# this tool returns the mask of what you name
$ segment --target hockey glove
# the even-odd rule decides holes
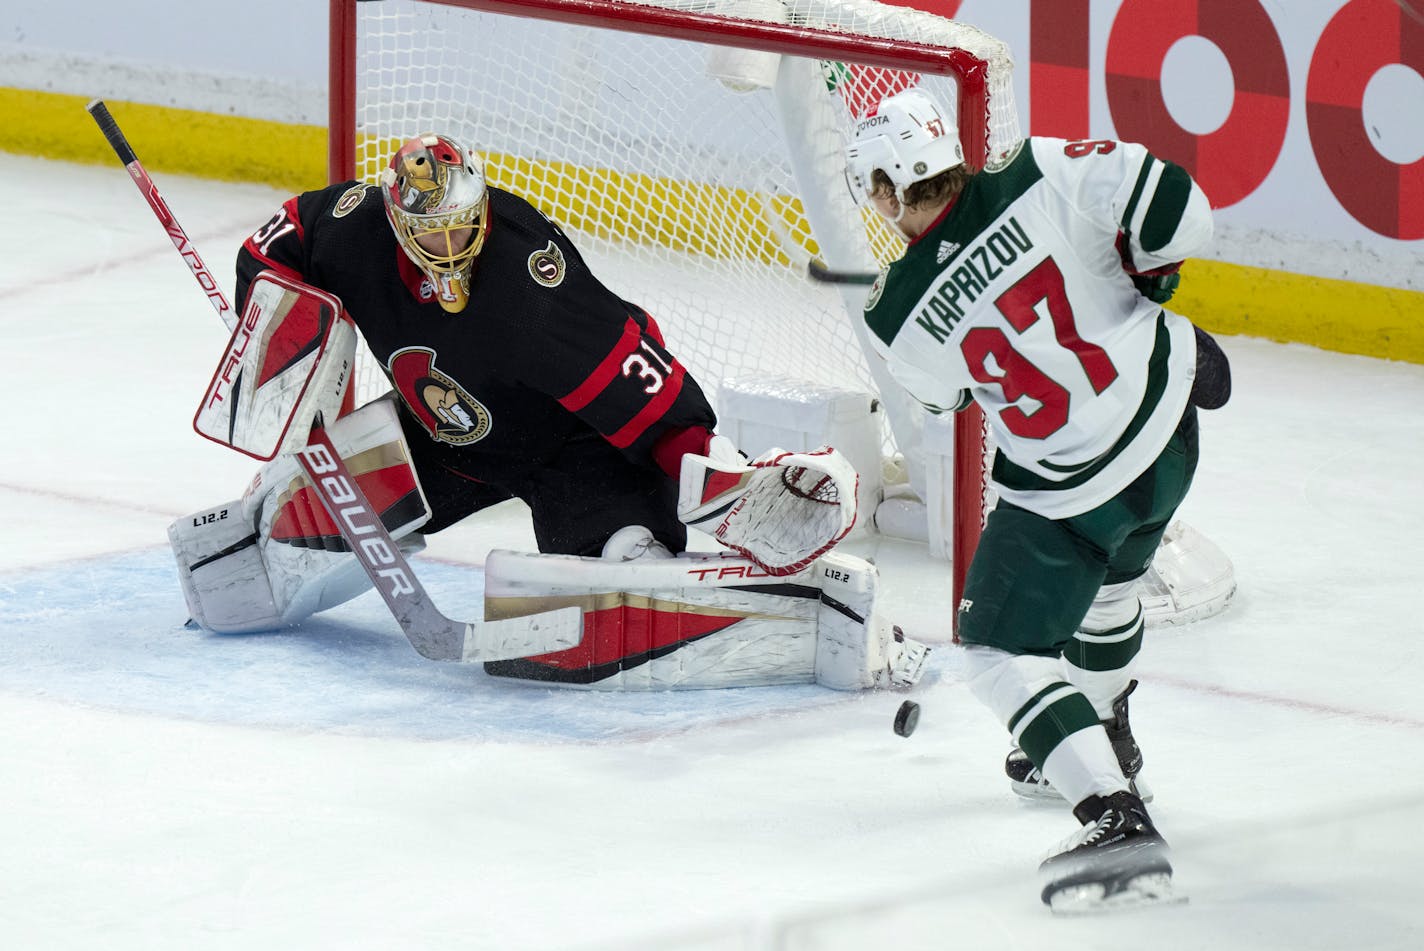
[[[1180,275],[1176,273],[1158,275],[1136,274],[1130,275],[1133,283],[1141,294],[1157,304],[1164,304],[1171,299],[1180,282]]]
[[[1208,410],[1218,409],[1227,403],[1231,394],[1231,373],[1229,360],[1216,341],[1209,333],[1194,325],[1197,350],[1196,373],[1190,394],[1190,402],[1197,407]]]
[[[858,474],[840,452],[827,446],[809,453],[791,453],[775,448],[748,463],[724,436],[713,437],[707,456],[688,454],[682,458],[678,519],[713,536],[722,544],[748,558],[774,576],[798,573],[842,539],[855,524]]]

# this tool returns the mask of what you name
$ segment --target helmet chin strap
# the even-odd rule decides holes
[[[896,215],[892,218],[885,215],[881,215],[905,241],[912,241],[917,235],[910,234],[902,222],[907,209],[903,196],[903,189],[897,188],[895,195],[898,210]]]

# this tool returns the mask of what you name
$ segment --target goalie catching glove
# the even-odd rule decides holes
[[[678,517],[684,524],[703,531],[773,575],[782,576],[800,572],[844,537],[855,524],[858,474],[841,452],[829,447],[799,454],[774,448],[749,462],[726,437],[712,436],[706,456],[688,453],[682,457]]]

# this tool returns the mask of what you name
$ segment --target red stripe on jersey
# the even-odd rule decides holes
[[[264,263],[265,267],[284,277],[296,282],[305,283],[305,276],[299,271],[291,267],[271,261],[270,259],[263,257],[255,252],[252,252],[254,257],[256,257]]]
[[[282,205],[282,219],[275,217],[244,241],[244,246],[249,253],[268,267],[285,276],[298,280],[303,280],[305,276],[292,267],[276,262],[262,250],[262,243],[269,243],[269,236],[274,224],[279,224],[283,220],[294,228],[299,243],[304,241],[304,232],[298,212],[297,203],[298,199],[295,195]]]
[[[626,425],[607,437],[608,441],[617,448],[626,448],[634,443],[656,422],[661,419],[680,394],[686,372],[680,363],[674,363],[673,371],[662,387],[644,407]]]
[[[682,457],[687,454],[706,455],[713,433],[702,426],[690,426],[682,429],[669,431],[658,438],[652,450],[653,461],[671,478],[678,479],[681,471]]]
[[[655,319],[648,312],[643,311],[647,321],[646,334],[652,339],[661,347],[666,348],[664,337]]]
[[[626,322],[623,335],[604,359],[576,389],[558,401],[569,412],[577,412],[588,406],[614,379],[620,373],[624,359],[637,347],[643,331],[634,320],[630,318]]]

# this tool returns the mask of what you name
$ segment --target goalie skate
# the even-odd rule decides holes
[[[1053,913],[1063,915],[1086,915],[1159,904],[1178,904],[1187,900],[1175,892],[1167,844],[1154,827],[1140,799],[1130,793],[1122,792],[1105,797],[1092,796],[1074,810],[1080,821],[1096,812],[1097,818],[1090,819],[1039,866],[1044,883],[1041,898]]]

